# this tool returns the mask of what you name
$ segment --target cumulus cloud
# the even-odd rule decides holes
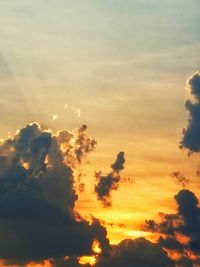
[[[112,205],[111,196],[111,191],[116,190],[117,190],[121,181],[121,179],[120,172],[124,169],[124,165],[125,161],[124,152],[119,152],[115,161],[111,166],[112,171],[107,175],[103,176],[101,171],[94,174],[98,182],[95,186],[95,191],[97,195],[98,201],[99,199],[102,203],[104,207],[108,207]]]
[[[189,114],[188,124],[186,128],[184,129],[183,130],[183,134],[182,138],[180,142],[180,148],[182,149],[186,149],[190,152],[188,153],[195,152],[199,152],[200,150],[200,71],[197,71],[187,82],[187,86],[189,89],[190,94],[192,98],[193,99],[188,99],[185,103],[185,107]]]
[[[154,232],[160,233],[160,237],[159,242],[161,246],[172,252],[176,252],[180,257],[176,260],[180,263],[180,262],[184,261],[184,264],[194,264],[199,263],[200,255],[200,209],[198,200],[194,193],[188,190],[184,189],[174,196],[176,202],[178,206],[177,213],[173,214],[160,214],[161,221],[158,223],[153,220],[147,220],[145,226],[144,224],[143,230],[146,230]],[[179,266],[190,266],[182,264]]]
[[[76,136],[67,131],[60,132],[55,134],[51,131],[43,128],[36,123],[26,125],[17,131],[15,135],[3,141],[0,145],[0,251],[0,258],[7,260],[19,261],[28,261],[74,255],[79,256],[92,254],[92,245],[94,240],[98,240],[103,252],[109,248],[109,242],[106,236],[106,230],[97,219],[93,218],[91,222],[85,221],[74,209],[75,203],[78,198],[75,188],[75,182],[72,167],[68,164],[67,157],[72,158],[72,152],[79,163],[83,156],[91,151],[90,139],[85,138],[85,134],[86,126],[81,127],[78,131]],[[74,146],[68,148],[73,138]]]
[[[132,240],[123,240],[117,245],[110,246],[105,225],[113,226],[91,216],[91,220],[87,222],[75,209],[75,204],[78,198],[75,181],[74,170],[90,152],[94,150],[97,141],[87,135],[87,126],[85,125],[72,132],[66,130],[55,132],[45,128],[36,123],[26,125],[0,143],[0,259],[4,260],[3,266],[10,266],[17,265],[22,267],[31,266],[30,262],[39,262],[48,259],[45,263],[37,266],[60,267],[82,267],[79,260],[81,256],[92,255],[96,257],[95,267],[107,267],[111,266],[120,267],[144,267],[148,266],[157,267],[172,267],[176,266],[162,248],[170,248],[173,239],[175,248],[179,246],[183,251],[183,246],[176,238],[175,232],[189,237],[191,244],[187,244],[188,248],[192,249],[196,254],[200,245],[198,241],[199,230],[198,226],[200,215],[197,198],[188,191],[184,194],[180,192],[175,198],[179,206],[177,214],[171,215],[163,215],[166,222],[165,227],[156,222],[146,223],[146,228],[154,226],[154,231],[168,235],[171,239],[164,238],[155,244],[143,238]],[[105,176],[100,175],[95,188],[98,197],[104,205],[111,205],[111,191],[117,189],[122,180],[120,172],[124,169],[125,159],[124,152],[120,152],[111,166],[111,172]],[[99,243],[101,253],[97,256],[93,250],[94,241]],[[187,203],[190,207],[188,215],[187,208],[183,208]],[[186,257],[182,257],[182,262],[186,263]],[[195,223],[188,218],[195,218]],[[119,223],[117,227],[125,227]],[[88,263],[85,267],[91,267]],[[174,225],[176,221],[176,229]]]
[[[134,240],[128,239],[122,241],[117,245],[112,247],[112,250],[109,256],[100,256],[96,263],[95,267],[113,267],[111,266],[120,267],[150,267],[148,266],[155,267],[173,267],[175,266],[172,260],[170,260],[166,252],[162,248],[159,244],[153,243],[143,238],[139,238]]]

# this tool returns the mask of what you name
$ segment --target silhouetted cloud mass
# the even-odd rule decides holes
[[[9,137],[0,143],[0,259],[4,259],[4,265],[9,266],[17,265],[23,267],[30,261],[39,262],[47,258],[50,267],[81,267],[79,260],[82,255],[95,255],[93,248],[93,242],[98,241],[102,252],[96,256],[96,262],[94,267],[150,267],[190,267],[200,263],[200,209],[198,200],[194,193],[185,189],[181,190],[174,198],[178,207],[176,213],[171,214],[160,213],[160,221],[146,220],[143,230],[153,232],[161,235],[156,243],[152,243],[144,238],[126,239],[115,245],[110,245],[105,227],[106,223],[91,216],[90,222],[84,219],[75,209],[75,204],[78,199],[76,182],[74,172],[88,154],[94,150],[97,143],[95,139],[88,137],[87,126],[83,125],[78,129],[72,132],[65,130],[54,133],[49,129],[42,127],[37,123],[26,125],[17,131],[13,137]],[[124,152],[119,152],[114,162],[111,166],[111,171],[105,176],[100,172],[95,174],[97,181],[95,192],[105,208],[112,205],[111,192],[117,189],[124,180],[121,176],[121,172],[124,168],[125,160]],[[185,188],[189,181],[184,175],[177,171],[171,176]],[[174,254],[179,256],[172,260]],[[80,175],[77,179],[80,185]],[[190,81],[189,85],[195,87]],[[89,263],[84,267],[90,267]],[[121,226],[120,222],[115,225]]]
[[[190,152],[188,153],[195,152],[199,152],[200,150],[200,71],[198,71],[189,79],[187,83],[187,87],[189,88],[192,99],[188,99],[185,103],[185,107],[189,114],[188,124],[186,128],[184,129],[183,130],[183,134],[182,138],[180,142],[180,148],[182,149],[186,149]]]
[[[38,260],[43,259],[74,255],[78,256],[92,254],[92,245],[94,240],[98,240],[103,252],[109,248],[109,243],[106,230],[97,219],[93,218],[92,222],[88,222],[79,215],[74,209],[75,203],[78,198],[75,189],[74,179],[72,167],[67,163],[69,158],[71,158],[73,153],[79,162],[83,156],[91,151],[93,146],[85,135],[86,125],[79,129],[76,136],[66,131],[60,132],[55,134],[51,131],[47,129],[43,129],[39,124],[33,123],[25,126],[17,131],[15,135],[3,141],[0,145],[0,251],[0,258],[7,260],[24,261]]]
[[[96,263],[95,267],[113,267],[111,266],[120,267],[147,267],[151,266],[152,267],[170,267],[175,266],[172,260],[170,260],[166,252],[162,248],[159,244],[155,244],[143,238],[139,238],[134,240],[128,239],[122,241],[117,245],[113,247],[110,255],[105,257],[106,256],[100,256]]]
[[[124,152],[119,152],[115,161],[111,166],[112,170],[109,174],[104,176],[101,171],[94,174],[98,182],[95,186],[95,191],[97,195],[98,201],[99,199],[102,203],[104,207],[108,207],[112,205],[111,195],[111,191],[116,190],[118,189],[121,179],[120,172],[124,169],[124,165],[125,161]]]
[[[159,241],[162,247],[166,248],[170,251],[176,251],[180,256],[179,261],[184,260],[185,263],[187,257],[187,265],[189,261],[193,264],[199,263],[200,255],[200,212],[199,203],[197,198],[194,193],[188,190],[182,190],[174,197],[176,201],[178,206],[177,213],[173,214],[160,214],[161,220],[158,224],[153,220],[147,220],[145,226],[144,224],[143,230],[146,230],[159,233],[161,234]],[[183,264],[179,266],[189,266]]]
[[[150,267],[148,266],[155,267],[175,267],[174,262],[169,258],[167,254],[162,248],[159,244],[153,243],[143,238],[138,238],[134,240],[129,239],[122,240],[119,244],[112,246],[109,252],[109,254],[105,255],[99,255],[96,259],[96,263],[92,266],[97,267]],[[74,258],[67,259],[60,259],[51,262],[53,263],[52,267],[90,267],[91,265],[80,265],[78,259]]]

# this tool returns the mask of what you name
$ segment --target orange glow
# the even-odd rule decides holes
[[[87,264],[94,265],[96,262],[96,260],[95,256],[84,256],[80,258],[79,261],[80,264]]]
[[[142,237],[148,237],[153,234],[149,232],[140,231],[138,230],[134,230],[132,231],[128,231],[124,233],[128,236],[127,237],[135,238]]]
[[[51,262],[50,264],[49,260],[46,260],[42,263],[33,263],[35,262],[30,263],[27,265],[25,266],[28,267],[52,267]]]
[[[16,265],[10,265],[8,266],[7,264],[6,266],[3,260],[0,260],[0,267],[19,267]]]
[[[93,265],[96,263],[96,257],[94,256],[84,256],[80,258],[79,261],[80,264],[86,264],[90,263],[88,264]],[[100,245],[98,241],[96,240],[94,240],[92,247],[93,252],[96,254],[100,254],[102,251],[100,247]]]
[[[186,236],[179,233],[180,234],[176,234],[176,237],[177,241],[183,245],[188,245],[190,241],[190,238]]]
[[[178,261],[180,260],[182,256],[181,253],[177,252],[178,251],[168,249],[164,249],[167,253],[169,257],[173,260]]]
[[[95,254],[100,254],[102,251],[100,247],[100,245],[98,241],[96,240],[95,239],[92,246],[92,250],[93,250]]]
[[[20,162],[21,166],[27,170],[29,169],[30,164],[27,162],[22,162],[24,161]]]
[[[200,256],[195,254],[195,253],[189,250],[186,251],[188,257],[191,261],[195,261],[200,259]]]

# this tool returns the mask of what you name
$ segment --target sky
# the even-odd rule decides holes
[[[44,195],[39,195],[41,203],[45,202],[47,196],[51,199],[50,204],[67,209],[67,215],[79,213],[83,221],[77,227],[77,233],[84,224],[92,241],[94,238],[103,246],[100,237],[91,235],[96,221],[91,222],[93,216],[99,220],[98,228],[105,227],[114,254],[124,246],[123,240],[131,239],[130,247],[137,251],[138,246],[158,246],[155,253],[162,253],[163,264],[152,261],[152,267],[174,267],[162,249],[175,258],[177,266],[199,266],[197,260],[200,256],[192,250],[184,247],[184,253],[168,247],[156,239],[160,234],[163,239],[166,233],[158,222],[163,212],[163,220],[169,220],[168,214],[176,214],[173,219],[184,215],[176,209],[182,206],[178,193],[188,190],[184,197],[191,197],[188,191],[198,199],[200,194],[199,169],[198,123],[200,124],[198,105],[200,84],[195,74],[200,67],[200,31],[199,27],[200,5],[199,0],[162,0],[109,0],[105,1],[93,0],[0,0],[0,129],[2,169],[0,176],[11,180],[12,188],[2,184],[0,189],[13,199],[13,188],[18,188],[12,179],[12,173],[18,173],[11,163],[17,158],[17,162],[27,174],[21,174],[34,180],[36,176],[47,177],[37,187],[47,186]],[[47,260],[40,266],[77,266],[83,263],[94,261],[94,256],[87,250],[77,253],[80,244],[76,244],[72,242],[77,250],[72,253],[67,248],[66,253],[40,255],[39,250],[34,254],[25,253],[27,258],[11,251],[0,254],[5,266],[23,266],[21,260],[26,262],[24,266],[35,266],[38,260]],[[0,217],[3,221],[9,217],[11,226],[17,219],[17,225],[21,227],[18,219],[25,216],[29,223],[41,212],[37,205],[48,208],[37,203],[31,197],[28,207],[16,206],[19,218],[13,215],[13,202],[4,203],[2,198],[2,213]],[[113,260],[120,266],[135,266],[124,258],[118,260],[110,258],[106,263],[102,251],[96,262],[97,267],[109,266]],[[53,193],[52,185],[46,184],[49,177],[65,176],[67,177],[66,185],[61,180],[56,187],[70,187],[66,191]],[[1,243],[19,247],[26,235],[26,231],[21,231],[14,242],[9,236],[2,239]],[[108,185],[106,199],[111,204],[105,207],[105,199],[102,200],[101,187],[104,182]],[[75,201],[74,187],[78,183],[83,187]],[[69,194],[72,202],[65,203],[60,200],[62,194]],[[176,229],[176,236],[187,237],[188,231]],[[26,216],[19,211],[32,208],[34,212]],[[87,256],[79,264],[72,256]],[[154,229],[149,223],[144,228],[145,220],[155,220]],[[24,144],[23,129],[27,129],[28,141]],[[58,256],[71,257],[63,261],[57,261]],[[68,246],[63,239],[56,247]],[[29,190],[35,183],[27,186],[27,195],[32,195]],[[6,206],[11,209],[10,214],[3,211]],[[186,251],[194,256],[195,260],[185,255]],[[59,171],[54,156],[60,160]],[[15,198],[18,199],[22,193],[17,191]],[[73,223],[78,223],[78,218],[72,218]],[[0,220],[0,233],[4,227]],[[50,238],[45,231],[44,240]],[[55,142],[62,152],[56,150]],[[60,166],[63,159],[66,166]],[[115,168],[120,160],[120,168]],[[140,263],[141,267],[146,267],[145,263]],[[29,143],[38,138],[33,145]],[[87,125],[87,130],[81,125]],[[194,152],[188,157],[188,152]],[[35,248],[30,241],[30,247]]]

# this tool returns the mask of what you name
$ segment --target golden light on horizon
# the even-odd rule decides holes
[[[37,263],[33,262],[26,265],[26,267],[52,267],[52,266],[49,260],[45,260],[45,261],[41,263]]]
[[[4,261],[5,260],[0,260],[0,267],[20,267],[17,265],[11,265],[13,266],[10,265],[6,265]]]
[[[132,238],[147,237],[152,236],[152,233],[138,230],[133,230],[129,231],[125,232],[125,233],[127,236],[128,237]]]
[[[96,255],[100,254],[102,251],[102,249],[100,247],[100,243],[96,240],[93,241],[92,249],[95,255],[93,256],[86,256],[80,257],[79,262],[81,264],[85,264],[89,263],[90,265],[94,265],[96,262]]]

